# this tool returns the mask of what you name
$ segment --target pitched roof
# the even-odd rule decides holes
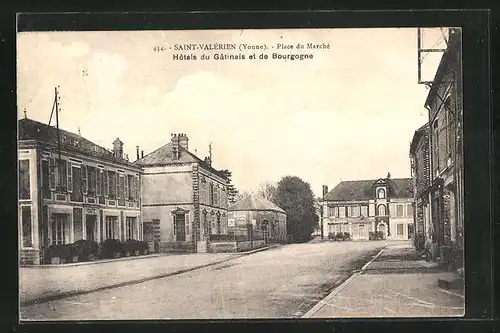
[[[429,129],[429,125],[430,124],[426,123],[414,132],[414,135],[411,142],[410,147],[410,154],[412,154],[414,153],[419,141],[420,141],[420,138],[425,135],[428,134]]]
[[[98,158],[132,166],[132,163],[123,158],[115,156],[113,151],[98,145],[79,135],[65,130],[59,129],[62,149],[71,151]],[[58,133],[57,128],[28,118],[18,120],[18,140],[33,140],[51,145],[56,146],[58,142]]]
[[[374,186],[378,179],[373,180],[366,180],[344,181],[340,182],[338,185],[325,195],[323,199],[326,201],[339,201],[362,200],[375,199]],[[389,185],[389,189],[388,198],[408,198],[413,196],[412,191],[412,178],[390,178],[386,179]]]
[[[179,149],[179,158],[174,160],[173,155],[172,142],[170,142],[152,152],[140,159],[135,161],[134,164],[142,167],[155,166],[160,166],[183,163],[198,163],[203,168],[222,178],[226,179],[226,176],[218,170],[214,169],[213,167],[190,152],[186,149],[180,146]]]
[[[287,214],[283,209],[266,199],[261,197],[252,195],[248,195],[243,198],[228,208],[229,211],[276,211]]]

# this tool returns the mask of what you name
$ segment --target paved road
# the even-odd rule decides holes
[[[210,267],[175,276],[150,281],[142,283],[63,299],[21,308],[21,318],[27,320],[91,320],[170,319],[216,319],[239,318],[282,318],[299,317],[321,300],[335,287],[347,279],[353,270],[359,269],[375,255],[386,243],[378,241],[371,242],[334,242],[288,245],[243,257]]]

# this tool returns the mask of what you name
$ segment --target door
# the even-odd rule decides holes
[[[386,239],[387,235],[386,225],[385,223],[381,223],[380,225],[379,223],[378,229],[382,234],[383,239]]]
[[[265,220],[263,221],[262,222],[261,228],[262,232],[262,235],[266,245],[268,244],[268,222],[269,221]]]
[[[176,241],[181,242],[182,240],[182,242],[186,240],[185,225],[185,214],[176,214],[175,219],[175,233]]]
[[[367,239],[366,238],[365,233],[366,235],[365,229],[365,225],[361,224],[359,226],[359,238],[363,240]]]
[[[97,217],[94,215],[86,215],[86,239],[91,241],[95,241],[95,237],[96,223]]]
[[[148,243],[149,248],[151,251],[155,251],[154,232],[154,227],[153,222],[144,222],[143,225],[143,236],[144,240]]]
[[[408,224],[408,239],[413,239],[414,235],[414,225],[412,224]]]

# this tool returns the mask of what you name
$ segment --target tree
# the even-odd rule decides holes
[[[275,183],[271,182],[267,181],[269,182],[264,182],[259,185],[256,191],[257,195],[258,195],[276,204],[278,203],[277,194],[277,186]]]
[[[316,214],[315,203],[315,197],[311,189],[310,184],[295,176],[284,176],[279,182],[277,186],[277,205],[287,212],[287,233],[294,238],[292,239],[297,242],[303,242],[310,239],[311,235],[318,223],[320,217]]]
[[[229,205],[234,204],[237,200],[238,191],[232,183],[232,172],[226,169],[219,171],[222,176],[226,179],[227,183],[227,195],[228,203]]]

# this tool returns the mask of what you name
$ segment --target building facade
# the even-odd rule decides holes
[[[463,181],[463,145],[462,141],[463,133],[462,129],[463,109],[461,39],[461,29],[450,29],[448,45],[442,57],[424,106],[428,109],[430,154],[429,164],[430,172],[429,197],[430,203],[429,229],[430,241],[429,252],[433,258],[444,258],[451,248],[456,247],[463,249],[463,204],[464,200]]]
[[[425,124],[415,132],[410,147],[411,172],[413,179],[413,189],[415,206],[414,213],[414,217],[416,233],[414,246],[418,251],[422,251],[426,246],[430,246],[433,236],[430,232],[432,229],[430,217],[430,203],[431,201],[429,189],[430,181],[430,174],[429,129],[429,125]]]
[[[39,264],[44,262],[43,250],[51,245],[72,243],[82,239],[92,240],[99,243],[107,239],[118,239],[123,241],[129,239],[142,240],[142,229],[140,189],[141,168],[133,165],[123,153],[123,143],[117,138],[113,144],[115,149],[109,150],[97,145],[79,135],[58,129],[30,119],[25,118],[18,121],[18,161],[19,189],[18,198],[21,264]]]
[[[171,141],[155,151],[137,160],[134,164],[143,169],[142,185],[143,215],[145,227],[145,237],[151,243],[150,248],[163,252],[177,251],[196,252],[206,252],[211,234],[227,234],[227,214],[228,202],[227,187],[229,182],[224,172],[214,169],[210,158],[200,159],[188,150],[188,136],[181,134],[171,134]]]
[[[326,185],[323,189],[324,194],[322,202],[323,208],[322,224],[324,235],[348,232],[353,240],[370,240],[370,233],[382,233],[384,239],[412,239],[414,234],[413,213],[413,199],[411,178],[392,179],[389,173],[386,178],[374,180],[343,181],[328,193]]]
[[[265,244],[272,243],[285,243],[287,240],[287,215],[285,211],[270,201],[264,198],[252,195],[248,195],[229,207],[229,217],[228,221],[229,233],[237,237],[241,235],[243,239],[250,240],[254,237],[263,240]]]

